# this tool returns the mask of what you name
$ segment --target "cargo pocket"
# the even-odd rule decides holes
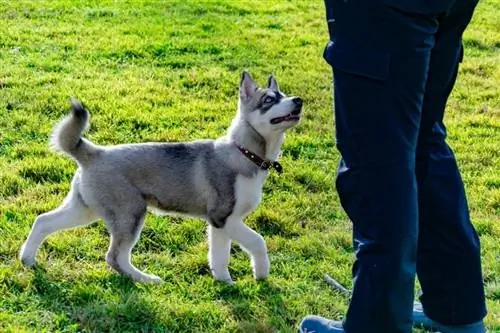
[[[426,0],[422,1],[410,0],[383,0],[382,2],[389,6],[408,14],[425,15],[432,15],[430,16],[441,15],[447,13],[456,1],[454,0]]]
[[[325,48],[323,56],[327,63],[332,67],[334,71],[339,71],[379,81],[385,81],[389,78],[390,60],[390,55],[382,52],[363,50],[361,47],[344,45],[342,47],[330,41]]]
[[[383,135],[392,121],[386,119],[393,94],[393,88],[390,83],[391,77],[390,72],[391,58],[389,53],[374,51],[355,45],[341,45],[330,42],[324,50],[324,59],[332,67],[334,74],[336,131],[336,145],[347,165],[351,167],[356,166],[369,166],[377,164],[386,157],[386,142]]]

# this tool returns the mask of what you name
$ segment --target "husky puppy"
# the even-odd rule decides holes
[[[265,279],[270,269],[266,243],[263,237],[244,223],[244,218],[258,206],[261,200],[262,187],[270,168],[281,169],[277,160],[283,142],[285,131],[299,122],[303,101],[298,97],[289,97],[281,92],[274,77],[269,77],[267,88],[259,88],[249,73],[243,72],[240,85],[238,110],[226,135],[215,140],[203,140],[179,143],[152,143],[126,144],[106,147],[97,145],[81,136],[88,126],[90,117],[86,108],[78,100],[72,99],[72,112],[55,127],[51,141],[53,148],[73,158],[79,166],[72,181],[71,190],[60,207],[37,217],[31,231],[20,252],[20,258],[25,265],[34,266],[37,250],[47,236],[60,230],[86,225],[102,217],[112,238],[106,256],[107,263],[118,272],[140,282],[162,282],[159,277],[143,273],[131,263],[131,252],[139,237],[148,208],[168,213],[185,215],[205,219],[208,223],[209,263],[214,279],[233,284],[228,268],[231,241],[236,241],[250,256],[255,279]]]

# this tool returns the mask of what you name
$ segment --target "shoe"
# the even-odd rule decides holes
[[[413,326],[426,329],[432,332],[451,333],[485,333],[486,331],[483,321],[480,321],[472,324],[464,325],[447,325],[441,324],[435,321],[426,316],[423,309],[422,304],[418,302],[414,302],[413,313]]]
[[[324,318],[319,316],[309,315],[304,318],[300,324],[299,329],[299,333],[343,333],[345,332],[342,325],[342,321],[335,321]]]

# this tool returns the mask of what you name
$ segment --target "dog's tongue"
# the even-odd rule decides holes
[[[283,119],[286,117],[279,117],[271,119],[271,124],[277,124],[285,120]]]
[[[282,122],[285,121],[295,120],[299,118],[298,116],[295,116],[291,114],[288,114],[288,115],[271,119],[271,124],[277,124]]]
[[[277,124],[284,121],[290,120],[291,117],[290,113],[289,115],[281,117],[279,117],[271,119],[271,123],[273,124]]]

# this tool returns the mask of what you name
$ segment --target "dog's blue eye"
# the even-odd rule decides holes
[[[274,101],[274,98],[270,96],[267,96],[264,101],[266,103],[270,103]]]

